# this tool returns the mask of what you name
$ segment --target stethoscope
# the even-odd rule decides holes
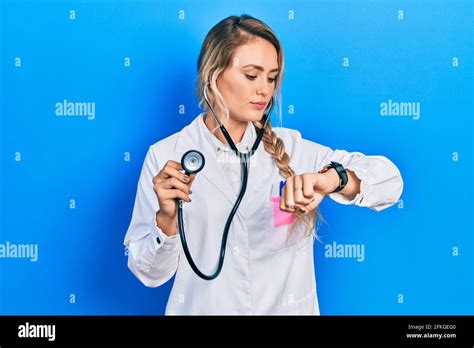
[[[256,139],[249,153],[241,153],[237,148],[225,127],[217,116],[208,99],[205,86],[204,91],[204,98],[214,117],[221,131],[231,148],[240,160],[242,171],[242,185],[237,199],[227,219],[224,229],[221,246],[219,261],[216,271],[211,275],[207,275],[200,271],[193,260],[187,245],[184,229],[182,206],[183,208],[183,199],[177,199],[178,209],[178,225],[180,237],[185,255],[193,271],[200,277],[206,280],[212,280],[216,278],[221,271],[224,261],[228,232],[234,216],[246,191],[248,179],[248,165],[250,158],[256,151],[264,134],[265,129],[269,121],[274,105],[274,97],[272,96],[270,101],[269,112],[262,117],[263,125],[258,132]],[[196,150],[189,150],[182,156],[181,163],[182,167],[187,175],[193,174],[197,173],[203,169],[205,163],[205,159],[202,153]]]

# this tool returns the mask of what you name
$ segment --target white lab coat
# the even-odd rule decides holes
[[[203,153],[206,161],[203,170],[197,175],[192,187],[191,203],[184,203],[184,222],[188,246],[196,264],[205,274],[213,274],[217,265],[224,225],[237,196],[216,157],[215,150],[206,137],[207,130],[201,113],[187,126],[180,131],[150,146],[146,155],[140,177],[131,221],[124,242],[128,249],[128,268],[147,287],[158,287],[176,275],[166,308],[166,314],[233,314],[237,315],[258,314],[319,314],[313,254],[313,237],[303,237],[303,230],[297,230],[296,239],[287,240],[288,226],[273,227],[273,197],[278,196],[279,182],[283,179],[270,154],[265,151],[262,142],[254,156],[254,165],[250,166],[247,191],[235,216],[229,232],[224,263],[221,273],[216,279],[209,281],[201,279],[192,270],[184,254],[178,234],[168,237],[156,226],[155,217],[159,207],[152,180],[168,160],[180,161],[186,150],[197,149]],[[290,164],[297,174],[308,172],[317,172],[326,164],[335,161],[354,172],[361,180],[361,192],[352,198],[337,193],[329,194],[330,198],[342,204],[351,204],[379,211],[397,203],[403,189],[403,181],[397,167],[384,156],[367,156],[362,153],[336,150],[302,138],[298,131],[285,128],[273,128],[278,137],[282,139],[290,159]]]

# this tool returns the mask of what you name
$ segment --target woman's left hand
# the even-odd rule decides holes
[[[327,194],[333,192],[339,185],[339,177],[337,173],[333,168],[324,173],[306,173],[299,175],[291,176],[286,179],[286,183],[282,191],[282,197],[280,201],[280,210],[290,213],[296,213],[300,215],[305,215],[316,208]]]

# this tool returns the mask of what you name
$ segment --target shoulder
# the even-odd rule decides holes
[[[296,138],[301,138],[301,134],[298,130],[289,128],[281,127],[272,127],[272,129],[276,134],[278,137],[282,138],[282,137],[295,139]]]
[[[300,141],[301,141],[302,137],[301,133],[297,130],[283,127],[274,127],[272,129],[278,138],[279,138],[284,142],[286,147],[291,147],[296,143]]]
[[[182,130],[170,135],[150,145],[146,154],[145,161],[150,163],[156,168],[161,168],[167,160],[173,160],[178,161],[175,149],[177,144],[179,140],[182,135]]]
[[[294,150],[297,151],[303,151],[307,150],[318,151],[326,151],[330,148],[326,146],[312,140],[307,139],[302,136],[301,132],[295,129],[286,128],[282,127],[274,127],[273,130],[277,136],[284,142],[286,148],[290,151]]]
[[[195,117],[193,121],[185,126],[180,130],[156,142],[150,146],[150,151],[155,154],[161,153],[161,155],[165,154],[169,157],[174,157],[176,152],[183,149],[182,148],[190,145],[199,143],[199,132],[200,128],[199,123],[201,120],[202,113]]]
[[[151,145],[149,150],[154,153],[163,152],[173,152],[175,148],[177,142],[179,138],[182,131],[179,131],[164,138],[158,141],[157,141]]]
[[[321,144],[303,137],[300,131],[293,129],[281,127],[275,127],[273,129],[275,133],[283,142],[285,147],[285,151],[290,158],[290,163],[294,169],[300,172],[311,171],[315,171],[315,168],[319,168],[320,164],[323,160],[332,150],[330,147]]]
[[[180,130],[153,143],[148,148],[144,160],[144,167],[154,172],[163,167],[163,166],[168,160],[172,160],[178,162],[180,161],[182,153],[181,148],[190,142],[196,141],[196,139],[199,125],[198,125],[200,114],[190,123],[185,126]],[[188,140],[192,138],[194,140]]]
[[[180,130],[154,143],[150,147],[153,151],[157,151],[173,153],[176,152],[178,146],[189,142],[194,143],[197,141],[199,130],[200,129],[199,124],[201,121],[202,112],[201,114],[197,115],[192,122],[186,125]]]

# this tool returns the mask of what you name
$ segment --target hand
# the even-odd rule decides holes
[[[153,179],[153,188],[158,200],[160,209],[157,215],[157,223],[160,216],[165,222],[164,224],[171,228],[169,221],[177,221],[177,209],[176,198],[181,199],[186,202],[191,202],[189,195],[192,193],[191,186],[195,178],[196,174],[192,174],[188,176],[181,172],[183,169],[179,162],[168,160],[158,174]]]
[[[282,198],[280,201],[280,210],[290,213],[296,213],[299,215],[305,215],[316,208],[326,195],[334,191],[339,185],[339,177],[335,169],[331,169],[324,173],[305,173],[301,175],[297,175],[288,177],[282,191]]]

